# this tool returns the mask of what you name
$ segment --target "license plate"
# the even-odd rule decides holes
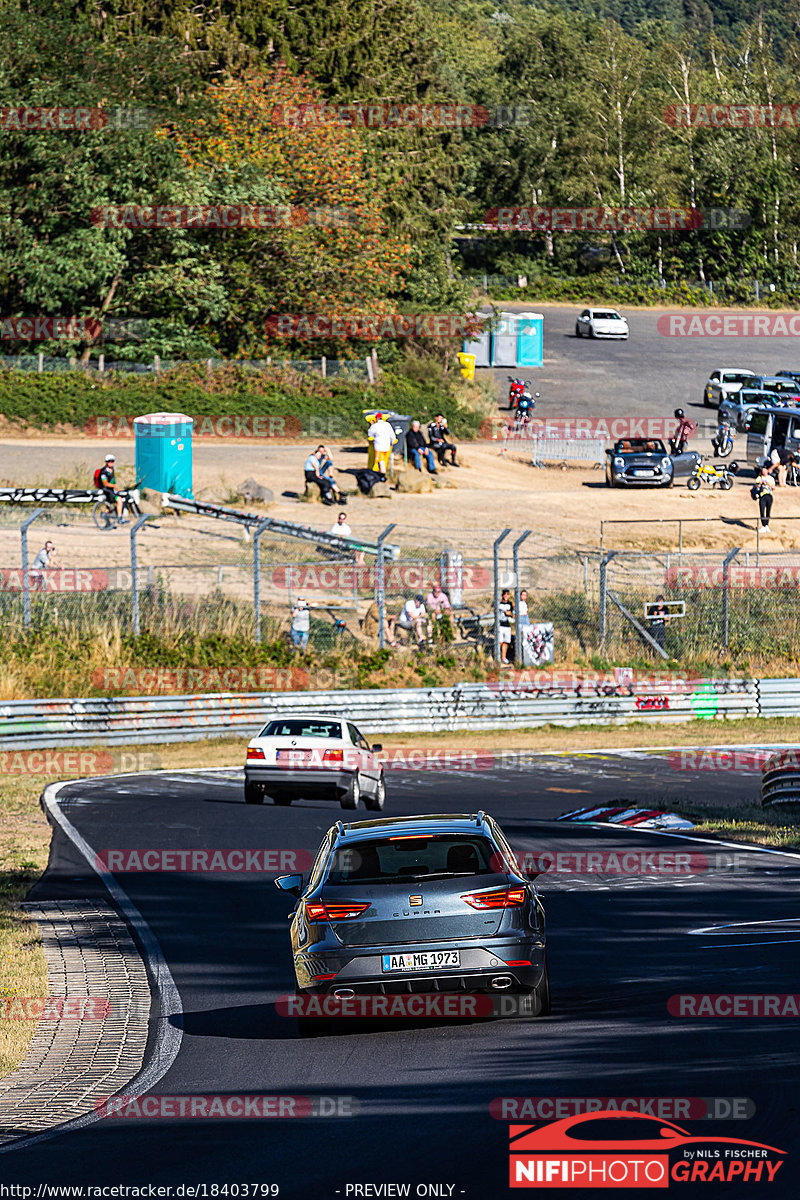
[[[637,477],[652,477],[655,472],[651,469],[634,469],[632,473]]]
[[[432,970],[442,968],[452,968],[460,966],[460,951],[452,950],[435,951],[415,953],[387,954],[382,956],[382,968],[384,972],[427,970]]]

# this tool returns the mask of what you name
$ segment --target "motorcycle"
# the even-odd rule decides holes
[[[727,457],[732,451],[734,443],[734,433],[732,427],[726,422],[721,422],[712,440],[712,445],[714,449],[714,457]]]
[[[702,482],[710,483],[712,487],[717,486],[722,490],[730,490],[733,485],[733,477],[739,472],[739,464],[735,462],[723,465],[701,462],[687,481],[687,486],[690,491],[698,491]]]
[[[517,413],[518,419],[523,420],[527,422],[530,418],[535,407],[536,400],[540,395],[538,392],[532,397],[529,391],[526,389],[518,400],[517,405]]]

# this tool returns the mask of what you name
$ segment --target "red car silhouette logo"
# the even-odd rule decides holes
[[[676,1124],[631,1111],[605,1110],[590,1114],[574,1115],[537,1128],[531,1126],[511,1125],[509,1130],[510,1148],[514,1153],[608,1151],[614,1152],[637,1151],[664,1151],[689,1145],[714,1143],[752,1147],[783,1155],[785,1151],[751,1140],[710,1135],[695,1136]]]

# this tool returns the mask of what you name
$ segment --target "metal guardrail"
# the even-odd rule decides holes
[[[791,748],[778,751],[767,760],[762,773],[761,796],[762,807],[766,808],[800,810],[800,749]]]
[[[669,724],[698,718],[723,719],[759,716],[757,680],[693,681],[690,691],[685,684],[650,683],[631,689],[627,685],[590,687],[512,686],[501,679],[497,684],[462,684],[451,688],[261,693],[223,693],[212,695],[158,696],[8,701],[0,704],[0,751],[100,744],[153,743],[230,736],[250,737],[272,717],[304,712],[341,713],[371,732],[437,732],[535,727],[544,725],[623,724],[636,719]]]

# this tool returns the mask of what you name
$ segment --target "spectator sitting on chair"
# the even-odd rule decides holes
[[[410,453],[414,467],[421,472],[422,468],[422,458],[425,456],[430,474],[437,474],[435,458],[433,449],[427,443],[421,429],[419,420],[413,420],[406,436],[406,445]]]
[[[379,412],[370,426],[368,433],[368,440],[372,442],[374,453],[374,469],[379,473],[382,482],[385,482],[392,447],[397,443],[397,436],[391,424],[384,418],[383,414]]]
[[[334,482],[330,476],[322,473],[322,457],[325,447],[319,446],[307,458],[304,465],[305,478],[307,483],[314,483],[318,486],[323,505],[332,505],[334,502],[330,494],[336,490]]]
[[[406,601],[398,618],[391,623],[390,630],[392,638],[394,638],[396,628],[401,628],[416,635],[418,645],[425,645],[426,637],[430,639],[432,635],[432,627],[430,621],[426,621],[426,610],[423,596],[420,592],[412,599]]]
[[[442,466],[446,465],[445,455],[448,450],[451,454],[451,465],[457,468],[460,464],[456,463],[456,446],[449,441],[449,430],[446,419],[442,414],[438,414],[428,426],[429,444],[435,451]]]
[[[308,643],[310,632],[310,614],[307,603],[304,598],[298,598],[291,612],[291,622],[290,635],[293,647],[301,652],[305,650]]]
[[[798,463],[798,456],[784,447],[777,447],[772,450],[770,457],[771,471],[776,477],[778,486],[787,486],[787,474],[789,466]]]
[[[346,506],[347,501],[333,475],[333,466],[331,454],[327,446],[320,446],[321,458],[320,472],[323,477],[330,480],[333,486],[333,491],[336,502]]]
[[[425,600],[427,611],[431,613],[435,621],[439,620],[443,612],[451,612],[451,605],[448,597],[442,590],[439,583],[434,583]]]

